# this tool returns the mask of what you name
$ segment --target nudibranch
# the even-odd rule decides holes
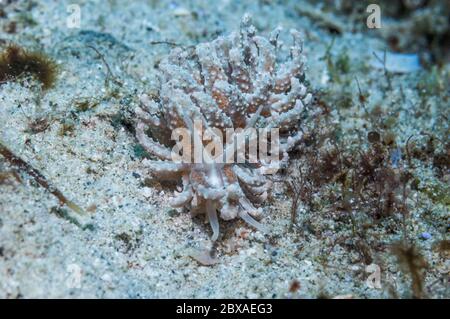
[[[202,43],[190,49],[175,48],[160,62],[157,75],[159,84],[157,96],[142,95],[140,106],[136,109],[137,118],[136,135],[139,142],[156,160],[144,159],[143,163],[154,178],[177,180],[182,183],[182,190],[171,201],[172,206],[178,208],[186,207],[192,214],[206,214],[213,232],[212,240],[217,240],[219,233],[219,219],[230,220],[239,217],[258,230],[264,230],[264,226],[256,220],[261,216],[261,205],[267,198],[271,188],[271,183],[266,174],[269,163],[262,160],[227,163],[214,162],[194,163],[173,161],[172,150],[175,142],[171,138],[174,130],[182,127],[192,134],[192,139],[203,147],[207,144],[195,131],[195,123],[200,123],[206,129],[214,128],[225,134],[226,129],[243,129],[256,128],[279,129],[279,153],[282,163],[287,161],[289,152],[298,144],[302,136],[299,123],[304,107],[311,102],[312,96],[304,85],[305,59],[301,37],[299,31],[291,30],[292,42],[287,51],[278,39],[281,28],[275,29],[268,39],[257,35],[249,15],[245,15],[241,21],[240,30],[225,36],[221,36],[209,43]]]

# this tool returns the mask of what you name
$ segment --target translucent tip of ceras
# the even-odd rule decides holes
[[[219,227],[219,223],[216,209],[214,204],[211,200],[207,200],[206,202],[206,206],[208,217],[209,222],[211,226],[213,233],[212,237],[211,238],[212,241],[216,241],[218,238],[220,231]]]
[[[239,213],[239,216],[248,224],[252,226],[263,233],[267,233],[268,231],[268,229],[263,225],[250,216],[247,212],[241,210]]]

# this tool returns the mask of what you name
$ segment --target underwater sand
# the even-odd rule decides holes
[[[30,7],[20,0],[5,10],[9,16],[0,19],[2,30],[13,20],[18,21],[16,33],[0,33],[1,46],[11,42],[43,51],[56,60],[60,69],[55,87],[42,94],[33,78],[0,84],[0,139],[10,150],[37,169],[68,198],[82,207],[86,213],[80,216],[66,207],[60,207],[57,199],[25,174],[20,174],[21,182],[11,178],[0,186],[0,298],[315,298],[319,297],[386,298],[411,296],[411,279],[403,272],[387,247],[402,239],[402,232],[385,230],[396,220],[382,221],[376,238],[385,248],[373,252],[373,262],[381,268],[381,288],[371,287],[366,281],[370,274],[359,254],[346,246],[352,237],[352,229],[329,218],[329,214],[312,211],[300,202],[295,229],[290,229],[291,199],[282,183],[275,183],[272,201],[266,204],[261,222],[269,228],[269,234],[263,234],[241,221],[221,222],[221,237],[216,247],[218,263],[211,266],[202,265],[190,256],[193,252],[212,248],[211,231],[206,220],[175,211],[168,204],[174,190],[148,180],[132,125],[132,111],[139,104],[138,96],[151,90],[156,63],[171,50],[169,45],[150,43],[156,41],[167,41],[190,45],[212,40],[237,29],[242,14],[250,13],[259,32],[265,35],[280,24],[285,29],[296,28],[305,34],[305,54],[308,59],[307,74],[311,89],[343,92],[342,83],[331,82],[325,55],[334,35],[294,8],[300,1],[174,1],[170,2],[148,1],[77,1],[82,11],[79,28],[68,28],[69,5],[76,1],[59,1],[39,1]],[[344,87],[355,103],[349,108],[331,110],[332,123],[351,135],[364,130],[364,113],[359,106],[355,76],[370,95],[365,105],[369,110],[379,105],[396,119],[392,129],[402,143],[413,134],[429,130],[448,143],[448,124],[442,114],[449,116],[449,63],[443,67],[444,90],[439,96],[420,96],[417,82],[430,74],[423,70],[392,75],[392,89],[387,97],[382,93],[386,88],[386,77],[374,60],[373,52],[386,49],[386,41],[369,33],[344,32],[336,38],[332,48],[333,56],[347,54],[352,68]],[[432,298],[449,298],[449,257],[434,249],[437,242],[449,239],[448,169],[439,181],[426,165],[418,170],[422,185],[442,188],[447,199],[439,200],[421,193],[411,195],[411,213],[408,223],[408,232],[412,241],[420,250],[429,265],[424,280],[426,295]],[[49,126],[40,132],[30,132],[29,124],[35,118],[46,118]],[[113,84],[104,63],[92,46],[101,52],[122,86]],[[11,169],[0,156],[0,172]],[[300,283],[300,289],[291,291],[294,282]],[[320,229],[320,237],[309,228]],[[418,110],[424,110],[425,116],[417,116]]]

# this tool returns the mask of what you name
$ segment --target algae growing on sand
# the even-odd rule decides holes
[[[0,276],[0,298],[60,297],[127,298],[449,298],[449,166],[450,144],[448,139],[450,7],[443,1],[378,1],[381,26],[368,25],[370,2],[330,1],[135,1],[126,4],[122,1],[16,1],[0,3]],[[280,167],[272,174],[264,174],[271,165],[261,161],[222,165],[176,165],[167,157],[173,145],[171,130],[180,127],[194,133],[192,124],[200,118],[204,126],[246,128],[280,127]]]

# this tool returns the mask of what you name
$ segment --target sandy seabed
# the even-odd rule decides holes
[[[448,143],[448,124],[442,124],[443,114],[448,116],[448,82],[442,99],[431,94],[424,103],[416,85],[427,71],[422,70],[391,75],[392,86],[387,97],[385,71],[375,65],[373,52],[386,49],[387,42],[369,32],[350,32],[349,19],[336,18],[336,25],[344,27],[337,36],[322,24],[331,13],[319,18],[295,9],[305,1],[131,1],[77,1],[78,7],[72,6],[75,1],[15,1],[4,8],[6,16],[0,19],[0,28],[11,31],[0,33],[2,49],[10,42],[46,52],[59,66],[58,80],[53,88],[43,93],[32,78],[0,83],[0,139],[11,151],[38,170],[65,195],[86,210],[82,217],[66,207],[60,207],[58,200],[25,173],[19,173],[19,179],[7,175],[14,170],[0,157],[0,202],[0,298],[315,298],[319,297],[376,298],[411,297],[411,278],[400,266],[386,247],[402,239],[403,232],[391,228],[397,219],[383,220],[377,228],[377,240],[383,248],[372,250],[372,261],[380,270],[380,286],[375,287],[366,281],[373,272],[356,251],[348,248],[352,243],[352,230],[323,212],[312,210],[302,203],[298,206],[296,224],[291,228],[292,197],[282,183],[274,183],[271,201],[264,205],[262,223],[269,228],[268,234],[262,234],[241,221],[221,222],[221,238],[214,246],[218,262],[207,267],[191,257],[194,252],[212,248],[211,231],[207,221],[173,209],[168,204],[174,189],[148,179],[148,171],[141,165],[142,155],[133,131],[133,111],[139,102],[139,95],[152,90],[157,64],[170,50],[170,45],[156,42],[173,42],[185,46],[212,40],[237,29],[244,13],[250,13],[259,32],[265,35],[280,24],[285,29],[296,28],[305,35],[304,52],[308,59],[307,79],[314,90],[330,90],[332,95],[345,89],[353,100],[353,106],[341,109],[331,104],[331,125],[340,127],[343,133],[362,131],[367,123],[358,102],[358,89],[355,77],[370,94],[366,102],[368,110],[380,107],[397,121],[392,128],[402,143],[413,134],[429,130]],[[431,298],[450,298],[448,284],[449,255],[435,249],[436,243],[448,239],[448,199],[441,200],[419,193],[411,195],[411,211],[407,227],[410,238],[427,261],[424,279],[424,293]],[[332,42],[332,57],[346,54],[352,70],[347,82],[336,83],[332,81],[326,56]],[[448,193],[448,167],[440,180],[435,177],[431,168],[424,165],[418,172],[423,187],[442,186]],[[46,125],[41,129],[30,129],[30,122],[46,118]],[[79,24],[71,19],[78,8],[80,12]],[[290,170],[302,161],[293,158]],[[443,66],[444,80],[448,74],[448,64]],[[416,115],[426,107],[425,116]],[[16,21],[15,30],[10,30],[12,21]],[[121,81],[120,87],[112,78]]]

